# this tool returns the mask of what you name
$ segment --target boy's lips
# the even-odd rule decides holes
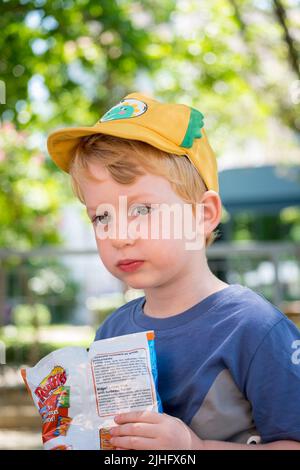
[[[144,260],[128,259],[123,259],[125,260],[120,260],[117,264],[117,266],[121,269],[126,272],[129,272],[134,270],[141,266],[143,264]]]
[[[136,262],[140,262],[144,260],[132,259],[122,259],[124,260],[120,260],[117,264],[117,266],[125,264],[125,265],[128,264]]]

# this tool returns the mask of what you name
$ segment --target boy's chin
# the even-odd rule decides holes
[[[150,287],[146,285],[145,282],[138,281],[134,282],[136,281],[131,281],[127,280],[126,283],[130,288],[135,289],[144,289],[146,287]]]
[[[130,288],[135,289],[139,289],[143,290],[153,288],[158,287],[163,284],[160,280],[160,283],[159,281],[155,282],[154,280],[148,280],[142,279],[144,280],[140,280],[126,279],[128,280],[123,279],[123,280]]]

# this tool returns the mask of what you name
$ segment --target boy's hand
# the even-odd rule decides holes
[[[111,443],[118,449],[147,450],[149,449],[154,450],[164,449],[165,450],[191,450],[196,437],[198,446],[201,441],[185,423],[178,418],[173,417],[166,414],[162,414],[155,412],[144,411],[140,412],[131,412],[120,414],[115,417],[115,422],[119,425],[111,428],[110,432],[112,436]]]

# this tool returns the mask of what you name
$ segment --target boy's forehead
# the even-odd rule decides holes
[[[96,170],[94,171],[90,171],[84,175],[81,180],[80,184],[84,192],[87,192],[90,197],[102,195],[107,197],[122,194],[129,196],[127,197],[138,196],[140,192],[143,195],[147,195],[149,196],[158,194],[162,191],[165,193],[171,191],[171,186],[169,181],[165,177],[153,174],[145,171],[143,175],[136,175],[134,181],[127,183],[122,183],[114,179],[110,173],[106,168],[100,168],[96,165],[88,170]]]
[[[97,162],[90,161],[87,165],[87,171],[86,171],[82,174],[88,179],[98,180],[100,182],[107,180],[109,180],[110,176],[109,171],[102,165]]]
[[[120,201],[120,196],[127,197],[127,203],[137,200],[144,203],[169,202],[178,197],[174,192],[168,180],[159,176],[148,174],[146,175],[142,175],[137,177],[135,182],[128,184],[122,184],[115,181],[110,177],[90,181],[90,184],[85,184],[82,188],[86,205],[87,212],[94,212],[100,204],[118,204]]]
[[[149,198],[149,199],[153,198],[154,194],[152,191],[151,193],[143,192],[141,191],[134,194],[120,194],[120,196],[127,197],[127,201],[130,202],[137,199],[142,198]],[[87,206],[87,210],[88,212],[92,212],[96,210],[97,208],[97,206],[90,206],[92,207]],[[102,195],[101,202],[102,203],[106,203],[111,201],[105,200]],[[98,206],[100,203],[99,201]]]

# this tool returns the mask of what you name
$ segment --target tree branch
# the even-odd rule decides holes
[[[284,38],[287,45],[288,50],[289,62],[297,76],[300,80],[300,69],[298,55],[296,47],[287,25],[287,16],[286,11],[281,1],[282,0],[273,0],[273,6],[274,12],[284,32]]]

